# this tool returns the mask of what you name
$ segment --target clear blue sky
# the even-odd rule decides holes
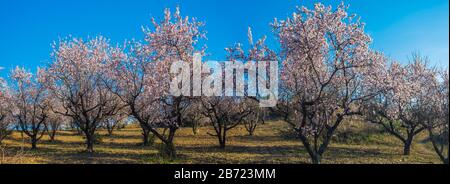
[[[255,38],[266,34],[270,38],[269,43],[275,43],[269,24],[275,17],[282,19],[290,15],[295,9],[296,4],[311,7],[313,3],[319,1],[307,0],[223,0],[219,1],[195,0],[81,0],[74,1],[64,0],[0,0],[0,68],[5,68],[0,71],[0,76],[4,76],[13,67],[17,65],[33,68],[49,61],[52,42],[60,37],[71,35],[84,38],[101,34],[109,38],[114,42],[122,42],[126,39],[142,39],[141,26],[150,25],[150,16],[162,17],[164,8],[173,8],[180,6],[182,14],[197,18],[206,23],[208,51],[211,55],[209,59],[222,60],[224,55],[224,48],[236,42],[246,42],[246,35],[247,27],[251,25]],[[449,0],[348,0],[344,2],[350,5],[350,12],[358,14],[367,25],[366,30],[374,39],[373,48],[383,51],[386,55],[401,61],[406,61],[408,56],[414,51],[418,51],[430,58],[433,65],[448,69],[449,55]],[[336,5],[339,1],[334,0],[322,1],[326,5]]]

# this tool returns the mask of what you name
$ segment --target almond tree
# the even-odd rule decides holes
[[[120,125],[121,127],[123,123],[123,121],[127,119],[127,116],[123,113],[125,112],[120,112],[115,116],[108,118],[102,123],[102,127],[106,129],[108,133],[108,136],[112,136],[114,131],[114,130],[119,129]]]
[[[179,60],[189,63],[193,61],[192,54],[196,51],[195,46],[204,35],[200,28],[204,24],[188,17],[182,17],[178,8],[173,16],[168,8],[164,12],[164,19],[159,23],[152,17],[153,28],[147,28],[143,29],[145,36],[145,44],[137,42],[133,42],[125,49],[126,56],[119,62],[112,63],[109,67],[112,67],[110,77],[115,80],[109,81],[109,87],[127,106],[129,110],[129,115],[138,121],[143,130],[144,144],[147,144],[149,132],[159,139],[163,144],[162,154],[168,156],[175,157],[176,153],[173,141],[176,131],[183,123],[185,111],[189,105],[189,98],[182,96],[177,97],[169,95],[169,85],[173,76],[170,73],[170,68],[172,63]],[[169,130],[168,134],[160,131],[160,128]]]
[[[190,106],[187,108],[185,113],[184,120],[184,125],[187,126],[191,126],[193,134],[196,135],[199,133],[199,127],[203,126],[204,123],[203,122],[204,117],[201,112],[201,108],[202,108],[201,104],[196,102],[191,102]]]
[[[191,98],[183,95],[179,96],[174,96],[170,94],[170,83],[175,76],[170,72],[171,67],[174,62],[181,61],[192,67],[193,63],[193,53],[199,53],[203,54],[204,49],[197,48],[198,41],[206,37],[202,29],[204,23],[198,21],[194,18],[182,17],[178,7],[172,17],[169,9],[165,9],[164,20],[157,22],[152,18],[153,29],[148,28],[144,29],[147,50],[147,54],[151,56],[152,60],[156,61],[153,73],[153,77],[157,88],[161,89],[157,93],[159,100],[158,104],[161,114],[161,122],[158,126],[169,130],[168,135],[161,137],[152,130],[153,134],[164,142],[163,147],[163,154],[171,157],[176,156],[176,152],[173,143],[174,136],[179,127],[183,126],[186,112],[190,104]]]
[[[55,139],[57,131],[61,130],[62,127],[65,122],[67,122],[67,118],[64,116],[54,112],[50,110],[50,111],[48,114],[48,116],[46,126],[46,130],[51,142],[53,142]],[[52,107],[52,109],[55,109],[55,105],[58,103],[50,103],[50,104]]]
[[[249,48],[245,51],[243,44],[239,43],[225,49],[227,52],[227,59],[232,62],[235,61],[242,61],[246,63],[251,62],[256,62],[254,67],[263,67],[259,65],[262,62],[269,62],[265,69],[266,71],[266,76],[263,76],[263,74],[258,72],[257,68],[252,69],[248,68],[243,72],[248,76],[252,74],[256,76],[255,81],[257,88],[250,87],[248,79],[243,79],[248,81],[244,84],[247,91],[245,93],[246,98],[239,99],[240,103],[244,103],[244,111],[239,110],[239,106],[234,113],[245,115],[239,120],[238,125],[240,123],[244,125],[250,136],[252,136],[258,125],[259,124],[264,122],[264,108],[260,108],[258,103],[261,98],[261,87],[265,87],[269,86],[270,82],[270,66],[271,62],[277,62],[277,57],[276,53],[269,48],[265,43],[266,37],[259,39],[254,42],[253,34],[251,29],[249,26],[247,34]],[[268,82],[264,84],[260,79],[267,78],[266,82]],[[255,96],[249,95],[254,92]]]
[[[57,44],[54,45],[53,62],[48,70],[47,76],[52,80],[49,85],[52,97],[56,99],[61,105],[61,110],[52,109],[57,113],[70,118],[82,131],[86,139],[86,152],[94,152],[94,147],[95,133],[97,129],[106,119],[115,115],[124,107],[118,101],[117,96],[110,92],[104,83],[110,60],[121,58],[121,54],[117,48],[110,47],[108,40],[102,37],[97,37],[86,42],[81,39],[72,39],[62,40]]]
[[[334,10],[319,3],[311,10],[304,7],[298,9],[291,17],[281,21],[275,20],[273,26],[282,48],[283,67],[282,65],[280,99],[276,109],[282,114],[286,122],[292,126],[311,158],[312,163],[317,164],[321,162],[322,156],[327,149],[336,130],[346,118],[362,114],[362,105],[378,93],[379,81],[384,81],[378,73],[384,66],[384,60],[383,56],[372,51],[369,47],[371,39],[364,31],[364,24],[357,19],[347,14],[347,8],[343,3]]]
[[[436,153],[444,164],[449,164],[449,156],[448,158],[449,150],[449,76],[448,71],[444,71],[446,72],[442,72],[442,80],[439,85],[436,91],[434,100],[434,106],[431,110],[434,112],[433,116],[428,117],[433,119],[424,123],[424,125],[427,129],[429,134],[429,138],[431,142]],[[433,95],[433,93],[429,93],[429,95]]]
[[[31,149],[37,149],[37,143],[43,136],[45,132],[45,127],[48,117],[49,106],[48,93],[44,85],[41,85],[46,82],[46,80],[42,69],[38,69],[37,75],[34,75],[23,68],[17,67],[11,72],[11,77],[13,82],[12,89],[12,103],[13,107],[11,109],[12,116],[17,123],[23,133],[29,137],[31,141]]]
[[[252,109],[252,111],[248,116],[243,119],[243,123],[245,128],[247,131],[249,136],[253,136],[256,129],[259,125],[264,124],[265,120],[266,110],[262,108],[258,107],[258,104],[254,102],[248,102],[252,104],[250,108]]]
[[[258,97],[249,97],[248,92],[258,94],[257,88],[252,88],[247,85],[247,90],[242,94],[242,92],[234,89],[245,89],[246,84],[239,82],[238,84],[237,80],[245,80],[245,76],[233,76],[233,83],[234,87],[229,89],[221,89],[223,90],[218,92],[222,95],[228,90],[232,90],[237,96],[203,96],[198,100],[201,105],[200,111],[203,116],[207,118],[214,129],[215,133],[208,133],[209,135],[217,137],[220,148],[224,149],[226,146],[227,136],[227,132],[232,129],[243,123],[244,119],[248,118],[257,108],[255,104],[258,100]],[[227,62],[231,62],[242,61],[246,62],[261,61],[272,61],[275,57],[275,53],[270,50],[265,44],[265,37],[259,40],[254,45],[251,30],[249,27],[248,34],[248,40],[251,46],[246,53],[239,42],[231,47],[225,49],[227,52]],[[251,74],[257,74],[256,68],[244,70],[244,73]],[[238,71],[230,73],[222,73],[222,78],[226,78],[226,75],[233,75]],[[210,90],[216,90],[203,86],[203,91]],[[214,68],[214,73],[218,72],[220,74],[221,70]],[[221,63],[219,67],[223,68],[227,64]],[[223,85],[223,82],[217,85]],[[214,85],[216,85],[216,81],[214,81]]]
[[[4,79],[0,77],[0,144],[7,136],[11,134],[11,128],[10,126],[12,121],[11,119],[11,115],[9,109],[11,108],[10,103],[11,98],[10,94],[9,89]]]
[[[135,41],[128,43],[127,47],[123,49],[124,54],[126,51],[126,56],[119,60],[117,60],[109,65],[110,71],[109,76],[110,80],[106,82],[108,87],[123,103],[127,105],[126,110],[128,114],[137,121],[142,129],[143,141],[143,145],[145,146],[149,145],[149,140],[152,126],[160,122],[160,115],[158,108],[159,97],[157,95],[160,89],[155,85],[157,84],[153,77],[154,64],[149,56],[147,56],[146,47],[140,43]]]
[[[382,93],[370,104],[367,115],[367,121],[381,125],[388,132],[400,140],[404,144],[403,155],[409,155],[413,141],[416,135],[427,129],[423,124],[429,124],[433,121],[435,117],[440,116],[434,110],[436,106],[433,102],[437,102],[436,95],[436,91],[438,84],[435,71],[426,67],[425,58],[415,55],[413,58],[413,62],[405,66],[399,64],[394,62],[390,67],[387,74],[388,78],[387,87],[389,89]]]
[[[244,102],[245,98],[241,97],[202,97],[201,100],[202,107],[200,111],[204,116],[208,118],[210,122],[214,129],[215,133],[208,133],[209,135],[217,137],[219,144],[220,148],[224,149],[226,145],[227,136],[227,132],[232,129],[241,124],[244,118],[248,116],[252,111]]]

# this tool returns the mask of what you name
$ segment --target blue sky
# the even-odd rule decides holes
[[[51,43],[59,38],[71,35],[84,38],[101,34],[109,38],[115,43],[120,43],[127,39],[142,39],[141,26],[150,25],[151,16],[162,17],[164,8],[173,8],[180,6],[182,14],[197,18],[206,23],[208,53],[210,53],[209,59],[221,60],[225,56],[224,48],[236,42],[246,42],[246,33],[248,25],[252,27],[254,37],[265,35],[269,36],[269,44],[276,46],[269,24],[276,17],[283,20],[295,10],[295,5],[303,5],[311,7],[314,2],[322,2],[328,5],[336,5],[340,1],[332,0],[319,1],[311,0],[225,0],[219,1],[197,0],[92,0],[79,0],[75,1],[63,0],[0,0],[0,69],[0,76],[4,76],[13,67],[17,65],[34,68],[50,61]],[[448,69],[449,53],[449,0],[348,0],[344,2],[350,5],[350,12],[358,14],[366,24],[366,31],[374,38],[373,48],[382,51],[388,56],[400,61],[406,62],[411,53],[417,51],[429,57],[432,65]]]

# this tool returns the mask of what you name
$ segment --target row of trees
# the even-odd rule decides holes
[[[283,21],[275,21],[274,26],[283,50],[283,71],[281,75],[283,82],[281,102],[278,109],[284,116],[286,121],[293,126],[311,157],[313,163],[320,163],[321,157],[326,150],[334,133],[345,119],[354,116],[364,117],[369,122],[380,124],[385,130],[399,139],[404,143],[404,154],[408,156],[414,136],[426,129],[436,129],[441,132],[440,137],[448,137],[448,112],[448,81],[448,71],[442,72],[442,76],[437,76],[439,72],[426,66],[427,60],[415,54],[410,64],[403,66],[395,62],[391,62],[380,53],[372,50],[369,46],[372,40],[364,31],[364,24],[346,13],[347,8],[342,3],[334,12],[331,8],[316,3],[315,10],[301,8],[289,18]],[[448,139],[439,142],[448,145]],[[446,159],[442,157],[444,162],[448,162],[448,155]],[[439,154],[443,153],[441,148]]]
[[[71,121],[84,135],[88,152],[94,152],[95,131],[102,125],[129,119],[137,121],[142,129],[143,143],[148,144],[151,135],[162,141],[162,154],[175,157],[176,151],[173,141],[179,128],[189,123],[195,128],[201,120],[209,123],[214,129],[212,136],[216,136],[222,149],[226,146],[227,131],[244,122],[251,135],[260,122],[264,121],[267,111],[277,114],[292,126],[292,130],[304,145],[313,163],[319,163],[337,129],[349,118],[357,116],[379,125],[404,143],[404,154],[408,156],[415,135],[427,130],[434,148],[443,162],[448,163],[448,71],[441,71],[428,67],[426,58],[415,55],[410,64],[402,65],[369,48],[372,40],[364,31],[364,25],[357,17],[347,14],[347,8],[343,3],[335,9],[317,3],[313,9],[300,8],[287,19],[273,21],[272,26],[281,46],[281,52],[272,51],[265,43],[265,37],[254,42],[249,28],[249,45],[246,51],[241,43],[226,49],[229,63],[237,60],[252,61],[281,61],[279,101],[276,107],[264,109],[258,107],[259,99],[254,97],[208,97],[172,96],[169,92],[169,85],[173,76],[170,72],[171,63],[180,60],[192,66],[194,52],[205,54],[205,49],[198,46],[199,41],[205,38],[202,22],[182,16],[178,9],[173,13],[166,9],[164,18],[159,22],[152,18],[153,27],[143,29],[145,41],[128,41],[123,47],[111,45],[109,40],[99,37],[87,41],[69,38],[54,44],[51,65],[37,70],[36,76],[19,67],[11,72],[11,85],[7,86],[2,79],[0,114],[1,129],[0,136],[6,135],[8,122],[15,122],[25,134],[30,137],[33,149],[48,126],[57,129],[55,122]]]

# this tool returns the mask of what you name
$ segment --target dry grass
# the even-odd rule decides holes
[[[184,128],[178,131],[175,141],[176,147],[179,157],[175,159],[168,159],[160,157],[158,153],[159,141],[152,147],[140,147],[141,139],[140,129],[131,127],[123,130],[114,132],[114,136],[110,137],[105,136],[107,131],[99,131],[103,141],[94,147],[96,153],[92,154],[84,153],[85,146],[82,137],[75,135],[75,132],[66,131],[58,132],[55,143],[49,142],[47,135],[38,144],[38,150],[29,150],[30,145],[22,140],[20,133],[16,132],[2,144],[7,147],[4,152],[1,163],[32,163],[70,164],[122,163],[136,164],[151,163],[243,163],[292,163],[296,164],[309,163],[309,158],[301,144],[297,139],[287,138],[282,132],[288,127],[282,122],[272,122],[259,126],[253,137],[247,136],[244,127],[238,127],[230,132],[226,150],[218,149],[218,142],[215,137],[208,136],[206,131],[212,131],[209,126],[201,128],[199,134],[194,136],[190,128]],[[338,138],[333,142],[323,159],[323,163],[380,163],[384,164],[397,163],[441,163],[429,145],[421,142],[422,138],[417,138],[410,156],[403,156],[401,143],[392,136],[367,129],[367,126],[353,123],[347,126],[342,131],[350,130],[357,133],[344,140]]]

